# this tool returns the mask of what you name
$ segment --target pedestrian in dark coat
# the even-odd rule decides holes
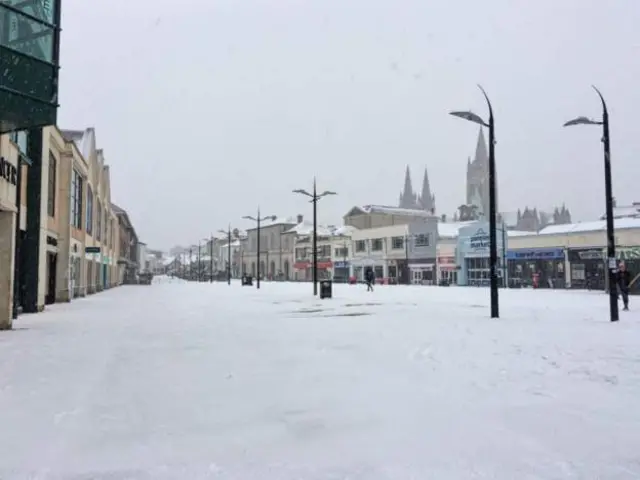
[[[624,307],[623,310],[629,310],[629,292],[632,279],[632,274],[628,271],[624,262],[620,262],[618,270],[616,274],[616,278],[617,286],[622,297]]]
[[[370,268],[366,270],[365,275],[365,281],[367,285],[367,291],[373,291],[373,286],[375,282],[375,275],[372,269]]]

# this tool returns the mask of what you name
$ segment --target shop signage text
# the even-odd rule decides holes
[[[335,268],[348,268],[349,266],[349,261],[337,261],[333,262]]]
[[[474,235],[470,237],[470,248],[474,250],[488,249],[490,244],[490,239],[489,234],[485,232],[481,227]]]
[[[547,260],[564,259],[564,249],[551,248],[549,249],[538,249],[516,250],[511,250],[507,252],[507,259],[512,260]]]
[[[0,177],[9,183],[13,185],[17,185],[17,168],[3,157],[0,157]]]

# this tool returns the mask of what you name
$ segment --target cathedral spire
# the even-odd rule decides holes
[[[425,168],[422,187],[421,196],[421,203],[424,210],[430,211],[435,211],[435,198],[431,191],[430,186],[427,167]]]
[[[404,188],[401,194],[399,207],[411,209],[416,208],[416,196],[413,192],[410,170],[407,164],[405,175]]]
[[[478,135],[477,143],[474,160],[474,163],[477,163],[481,165],[488,165],[488,157],[487,144],[486,144],[482,127],[480,127]]]

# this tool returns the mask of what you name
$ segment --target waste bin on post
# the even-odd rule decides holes
[[[320,283],[320,299],[331,298],[332,298],[332,281],[330,280],[322,280]]]

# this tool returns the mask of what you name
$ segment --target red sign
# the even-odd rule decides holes
[[[438,257],[438,264],[442,265],[451,264],[455,264],[455,257],[448,256],[446,257]]]

